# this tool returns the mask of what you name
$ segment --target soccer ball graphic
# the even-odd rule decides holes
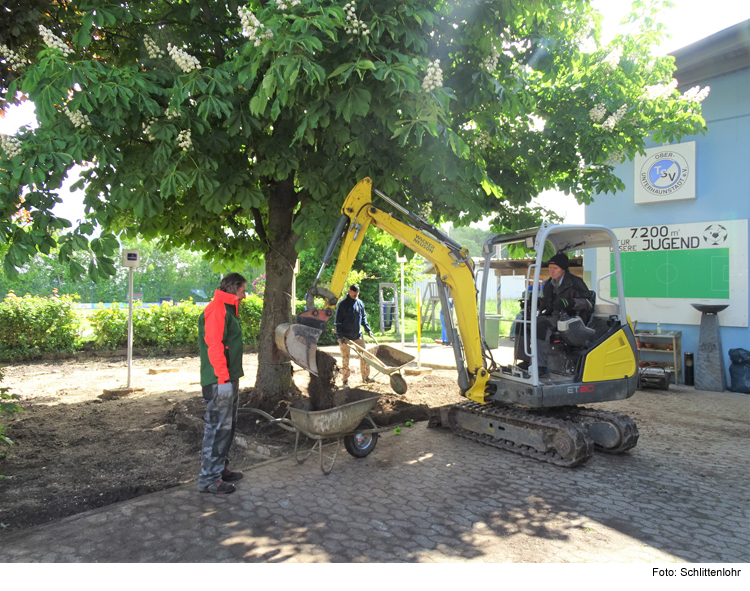
[[[726,228],[719,224],[713,224],[704,229],[703,237],[706,242],[711,245],[719,245],[725,241],[727,237],[727,232]]]

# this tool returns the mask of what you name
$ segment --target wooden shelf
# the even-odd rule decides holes
[[[637,347],[638,351],[638,366],[643,361],[647,361],[665,369],[669,370],[674,377],[675,383],[683,383],[682,370],[681,335],[681,331],[664,331],[659,334],[653,331],[638,331],[636,330],[634,334],[636,341],[642,343],[653,343],[662,346],[665,344],[672,344],[672,350],[659,348]],[[666,355],[670,356],[672,360],[664,361]],[[654,353],[662,355],[657,355],[653,358],[649,357]],[[647,359],[642,359],[644,355]]]

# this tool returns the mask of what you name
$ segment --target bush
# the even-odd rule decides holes
[[[249,294],[241,304],[239,308],[239,317],[242,329],[243,341],[244,345],[258,344],[263,306],[263,300],[261,295]]]
[[[80,323],[73,307],[74,298],[70,296],[58,296],[54,294],[49,297],[30,296],[18,297],[11,291],[0,304],[0,360],[12,360],[28,358],[51,352],[71,352],[75,350],[75,344]]]
[[[11,293],[0,306],[0,359],[20,359],[46,352],[74,352],[79,322],[72,305],[73,299],[69,296],[45,298],[31,297],[18,298]],[[192,348],[198,351],[198,321],[204,307],[196,305],[191,299],[175,305],[169,302],[147,307],[135,304],[133,308],[133,348],[163,351],[179,348]],[[86,318],[92,329],[93,337],[89,342],[94,350],[115,350],[127,347],[128,329],[128,308],[116,306],[96,309]],[[241,303],[239,316],[245,345],[253,345],[258,343],[264,301],[257,295],[251,294]],[[336,344],[332,320],[319,341],[320,345]],[[296,301],[297,314],[304,311],[305,301]]]
[[[89,316],[89,322],[93,330],[95,337],[93,341],[96,349],[116,349],[127,346],[128,330],[128,311],[115,306],[114,307],[98,309]],[[134,307],[134,326],[136,310]]]
[[[175,305],[168,302],[146,308],[139,306],[133,308],[133,347],[138,348],[164,350],[176,348],[198,348],[198,321],[204,307],[196,305],[191,299]],[[95,311],[89,318],[95,334],[95,349],[115,349],[127,347],[128,310],[124,308],[112,307]],[[249,295],[241,305],[239,317],[242,328],[244,344],[257,344],[258,340],[263,304],[262,299],[255,295]]]
[[[133,335],[134,347],[151,349],[164,350],[176,348],[197,347],[198,339],[198,319],[204,307],[197,306],[191,299],[175,305],[169,302],[164,302],[158,306],[152,306],[148,308],[140,308],[134,313],[133,326]]]
[[[198,338],[198,318],[204,307],[196,305],[191,299],[175,305],[170,302],[164,302],[157,306],[143,307],[139,305],[133,307],[133,347],[160,350],[189,347],[197,348]],[[95,349],[119,349],[127,346],[128,328],[128,308],[111,307],[95,311],[89,318],[95,334]]]

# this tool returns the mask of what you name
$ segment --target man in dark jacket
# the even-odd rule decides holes
[[[550,276],[544,283],[542,295],[538,305],[539,315],[536,320],[537,324],[537,343],[538,373],[541,378],[548,374],[548,366],[549,343],[552,331],[557,328],[557,323],[563,313],[572,316],[580,316],[584,323],[588,322],[593,310],[593,306],[587,285],[582,279],[568,272],[569,260],[566,254],[559,253],[549,258],[548,264]],[[516,339],[516,359],[523,360],[518,365],[527,370],[530,360],[524,350],[523,338],[519,335]],[[527,335],[531,333],[528,329]]]
[[[358,299],[359,291],[358,285],[354,284],[349,288],[347,297],[341,300],[338,305],[335,318],[335,329],[339,344],[342,357],[342,369],[343,387],[349,387],[348,380],[351,373],[349,367],[350,349],[343,339],[348,339],[365,348],[361,327],[364,327],[368,335],[372,337],[372,332],[367,320],[364,304]],[[369,378],[369,365],[360,357],[360,368],[363,381],[368,382],[375,381]]]
[[[238,273],[231,273],[223,278],[211,301],[199,317],[199,343],[201,362],[201,382],[204,400],[207,404],[202,452],[202,460],[198,483],[200,492],[221,495],[233,493],[236,487],[230,482],[243,478],[242,472],[228,470],[228,456],[235,432],[239,398],[239,378],[243,376],[242,359],[243,348],[242,331],[238,316],[239,303],[246,297],[246,279]]]

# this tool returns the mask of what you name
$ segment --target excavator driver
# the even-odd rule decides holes
[[[540,378],[548,376],[549,343],[553,332],[558,329],[558,322],[574,316],[579,316],[585,326],[593,313],[593,304],[589,288],[583,280],[569,271],[570,260],[565,253],[559,252],[547,261],[550,277],[545,281],[539,305],[540,314],[536,319],[537,327],[537,354],[539,366],[538,373]],[[518,366],[525,370],[529,369],[530,359],[525,350],[523,339],[519,334],[521,324],[516,324],[515,356],[519,361]],[[526,324],[526,339],[530,338],[530,324]]]

